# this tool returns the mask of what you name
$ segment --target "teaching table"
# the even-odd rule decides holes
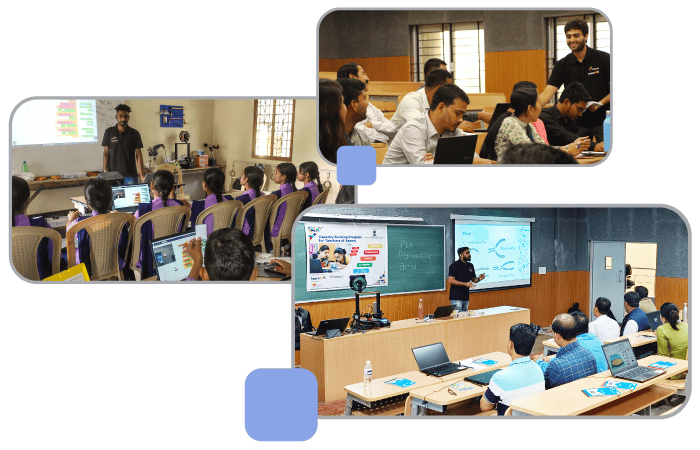
[[[371,361],[374,377],[379,378],[412,371],[417,368],[411,348],[442,342],[451,360],[460,360],[495,351],[503,351],[507,348],[510,326],[519,323],[530,324],[530,311],[526,309],[503,306],[481,310],[485,315],[478,317],[452,318],[439,319],[427,322],[410,319],[392,322],[390,327],[371,330],[364,333],[359,332],[330,339],[300,334],[300,366],[312,372],[316,377],[318,384],[318,400],[324,402],[339,400],[345,397],[345,387],[362,381],[362,371],[367,360]]]

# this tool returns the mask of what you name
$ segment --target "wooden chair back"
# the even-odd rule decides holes
[[[278,236],[275,237],[271,236],[273,247],[272,252],[275,257],[281,256],[281,240],[286,239],[291,240],[293,224],[296,218],[299,214],[301,208],[309,194],[304,190],[291,193],[280,198],[272,205],[270,213],[269,224],[271,231],[274,226],[279,208],[286,202],[287,207],[284,218],[281,225]]]
[[[324,191],[319,194],[313,202],[312,205],[323,204],[325,204],[328,196],[330,192],[330,188],[326,188]]]
[[[239,212],[236,218],[236,223],[235,228],[241,231],[243,230],[243,226],[247,212],[253,207],[255,210],[255,221],[253,235],[251,238],[254,246],[261,245],[264,252],[267,252],[264,240],[264,235],[265,225],[270,215],[271,208],[277,199],[276,195],[269,194],[257,198],[245,205]]]
[[[235,200],[228,200],[212,206],[206,209],[200,213],[196,220],[196,225],[200,225],[204,223],[205,218],[209,216],[213,216],[213,227],[212,232],[223,228],[230,228],[233,223],[236,213],[242,209],[244,205],[241,201]]]
[[[62,240],[61,235],[56,231],[49,228],[29,226],[19,226],[17,227],[12,227],[12,262],[17,272],[26,279],[34,281],[41,281],[40,275],[38,269],[37,253],[39,245],[44,238],[48,239],[53,243],[52,262],[52,272],[49,276],[60,272],[60,255]]]
[[[383,163],[383,160],[388,150],[388,144],[386,143],[372,143],[371,146],[375,149],[376,155],[376,164],[379,165]]]
[[[144,224],[151,222],[153,227],[153,235],[152,239],[157,239],[178,233],[187,228],[191,212],[190,208],[183,206],[171,206],[158,209],[145,214],[137,219],[134,225],[133,237],[131,269],[135,271],[139,270],[136,266],[139,258],[138,256],[141,251],[151,251],[147,248],[141,249],[142,232],[141,231]]]
[[[99,215],[80,221],[69,229],[66,233],[68,264],[69,268],[76,265],[75,254],[75,235],[84,228],[90,237],[90,255],[92,271],[91,280],[96,281],[116,277],[121,281],[123,277],[119,265],[119,258],[118,251],[120,236],[125,225],[129,224],[128,242],[131,242],[135,226],[136,219],[133,214],[123,213],[111,213]]]
[[[166,170],[171,172],[175,176],[176,184],[183,184],[182,172],[181,168],[172,164],[163,164],[156,167],[154,171],[162,170]],[[185,195],[184,191],[183,186],[180,186],[177,191],[178,198],[183,198]]]

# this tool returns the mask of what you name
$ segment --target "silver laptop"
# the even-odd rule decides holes
[[[420,371],[428,375],[439,377],[467,369],[467,367],[450,362],[446,352],[442,343],[437,343],[429,345],[411,349],[412,350]]]
[[[666,373],[666,370],[654,369],[644,366],[639,366],[628,338],[608,344],[603,345],[602,348],[604,353],[613,377],[639,382],[643,382]]]

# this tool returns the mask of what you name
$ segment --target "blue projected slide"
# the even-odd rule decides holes
[[[485,274],[486,278],[478,283],[472,290],[480,290],[531,285],[531,224],[527,222],[486,222],[455,219],[455,254],[460,247],[470,247],[471,262],[474,266],[477,275]]]

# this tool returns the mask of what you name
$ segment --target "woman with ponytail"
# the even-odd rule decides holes
[[[43,216],[39,216],[30,218],[25,214],[29,204],[30,189],[27,181],[20,177],[12,176],[12,207],[11,226],[35,226],[39,227],[52,228]],[[40,280],[52,275],[52,268],[53,242],[47,239],[42,239],[39,245],[37,253],[37,260]]]
[[[293,163],[282,163],[277,165],[272,178],[274,182],[280,185],[280,189],[270,193],[279,199],[296,191],[297,190],[296,185],[297,170]],[[270,232],[270,236],[274,237],[278,236],[287,211],[287,203],[285,202],[280,205],[273,226]],[[266,248],[272,248],[272,244],[271,241],[266,243]]]
[[[245,191],[242,195],[236,198],[245,205],[264,194],[260,190],[264,181],[264,174],[263,170],[256,166],[249,166],[244,169],[244,175],[240,180],[241,185],[244,187]],[[252,207],[246,214],[242,229],[241,231],[249,237],[253,237],[255,222],[255,211]]]
[[[198,200],[193,202],[191,206],[191,217],[193,224],[201,212],[208,208],[224,201],[233,199],[231,196],[223,195],[225,176],[222,170],[218,168],[209,168],[204,173],[202,186],[207,196],[204,200]],[[214,219],[212,215],[205,218],[203,223],[207,226],[207,236],[213,231],[213,225]]]
[[[679,322],[679,308],[673,303],[667,302],[662,305],[660,309],[661,319],[664,325],[659,326],[656,331],[657,337],[658,355],[679,359],[686,359],[688,348],[688,327],[687,323]],[[672,379],[683,378],[682,374],[670,378]]]
[[[311,161],[300,164],[297,176],[297,180],[305,184],[301,190],[306,190],[309,194],[301,210],[304,210],[311,206],[316,198],[323,190],[323,186],[320,180],[320,175],[318,167],[316,163]]]

